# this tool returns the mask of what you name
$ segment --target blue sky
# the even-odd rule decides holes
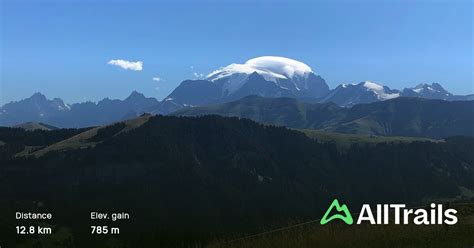
[[[161,99],[171,92],[182,80],[194,78],[193,73],[205,74],[231,63],[242,63],[251,58],[266,55],[284,56],[304,62],[325,79],[332,89],[340,83],[353,83],[368,80],[379,82],[393,88],[409,87],[421,83],[439,82],[450,91],[457,94],[473,93],[473,1],[288,1],[59,1],[22,1],[2,0],[1,5],[1,69],[0,104],[27,97],[38,91],[50,97],[60,97],[69,103],[87,100],[97,101],[104,97],[125,98],[133,90]],[[126,70],[107,64],[112,58],[143,62],[143,71]],[[151,79],[159,76],[160,82]]]

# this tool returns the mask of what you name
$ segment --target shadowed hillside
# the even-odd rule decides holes
[[[266,126],[247,120],[209,116],[196,118],[154,116],[141,121],[144,117],[103,127],[87,138],[94,146],[53,149],[72,136],[83,137],[92,130],[27,131],[7,128],[2,129],[0,140],[5,142],[0,148],[1,159],[0,174],[1,200],[2,218],[9,220],[13,203],[16,209],[37,209],[35,202],[42,202],[42,209],[54,209],[55,217],[54,224],[68,229],[75,238],[77,246],[101,245],[103,241],[90,239],[89,234],[81,232],[81,226],[88,226],[87,220],[79,220],[73,216],[87,216],[92,209],[124,209],[134,214],[133,222],[123,226],[124,234],[120,236],[121,240],[146,248],[150,244],[174,247],[187,242],[206,242],[213,237],[262,229],[266,226],[319,217],[328,201],[336,196],[351,204],[382,202],[402,202],[416,204],[438,199],[469,199],[474,187],[474,156],[468,148],[474,146],[474,138],[448,138],[443,142],[420,141],[385,143],[354,143],[342,152],[337,145],[314,140],[299,132],[282,127]],[[36,151],[44,151],[40,157],[26,154],[20,157],[16,155],[28,145],[37,145]],[[52,132],[46,141],[40,139],[44,132]],[[9,236],[6,243],[15,242],[16,236]],[[142,123],[127,129],[128,123]],[[12,230],[0,230],[8,234]],[[146,237],[140,234],[148,231]]]
[[[213,115],[232,116],[251,119],[263,123],[278,125],[301,129],[318,129],[335,132],[368,135],[401,136],[428,137],[437,139],[446,137],[459,135],[474,136],[474,130],[472,126],[474,122],[474,101],[456,101],[452,102],[440,100],[433,100],[418,98],[400,98],[367,104],[360,104],[350,108],[342,108],[330,103],[320,104],[313,104],[301,102],[295,99],[287,98],[264,98],[256,96],[249,96],[233,102],[223,104],[188,108],[177,111],[172,115],[191,116]]]

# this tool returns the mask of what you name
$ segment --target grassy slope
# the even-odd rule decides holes
[[[473,247],[474,243],[474,205],[460,206],[453,207],[459,211],[458,215],[460,218],[458,224],[451,226],[440,225],[418,226],[412,224],[408,225],[355,225],[349,226],[338,223],[334,223],[322,226],[318,223],[252,238],[242,240],[233,242],[217,241],[209,245],[209,247],[216,248],[240,247],[279,248],[283,248],[296,247],[300,248],[325,247],[354,247],[352,248],[361,247],[367,248],[376,247],[424,247],[428,248],[437,247]]]
[[[359,143],[367,143],[371,144],[387,142],[404,142],[425,141],[440,142],[440,140],[436,140],[427,138],[417,137],[409,137],[387,136],[364,135],[352,134],[345,134],[341,133],[329,132],[319,130],[301,129],[295,129],[302,132],[309,137],[317,140],[321,142],[333,142],[339,147],[343,149],[349,148],[352,144]]]
[[[19,124],[12,127],[18,128],[22,128],[26,130],[51,130],[58,129],[58,128],[44,123],[38,122],[28,122],[20,124]]]
[[[90,139],[96,135],[99,130],[105,127],[109,126],[114,124],[93,128],[70,138],[59,142],[39,150],[32,153],[27,152],[18,155],[33,155],[38,157],[42,156],[48,152],[55,151],[69,150],[86,148],[95,146],[97,142],[90,141]],[[143,116],[136,118],[124,121],[126,127],[120,132],[125,132],[131,130],[140,126],[147,122],[151,115],[143,115]]]

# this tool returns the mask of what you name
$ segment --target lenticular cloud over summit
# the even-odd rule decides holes
[[[289,58],[273,56],[263,56],[248,60],[243,64],[232,64],[217,70],[211,73],[206,77],[210,80],[214,81],[230,75],[238,73],[245,74],[249,74],[256,72],[269,81],[275,81],[278,79],[290,79],[295,77],[299,77],[303,78],[308,76],[308,74],[313,72],[309,66],[301,62]]]
[[[214,85],[208,86],[220,92],[220,95],[232,99],[237,99],[243,96],[250,95],[258,95],[268,97],[320,97],[326,94],[329,90],[325,81],[319,76],[313,73],[311,67],[299,61],[288,58],[275,56],[263,56],[250,59],[242,64],[234,63],[214,71],[206,76],[206,81],[210,82]]]

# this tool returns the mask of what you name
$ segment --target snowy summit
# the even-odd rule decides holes
[[[275,82],[280,79],[306,78],[309,74],[313,72],[309,66],[299,61],[283,57],[273,56],[263,56],[248,60],[243,64],[238,64],[234,63],[220,69],[214,71],[207,76],[207,80],[214,81],[236,74],[244,74],[248,75],[256,72],[267,80]]]
[[[401,95],[397,92],[390,92],[390,89],[379,84],[370,81],[366,81],[363,83],[363,87],[365,87],[368,91],[372,91],[377,97],[380,100],[386,100],[396,98],[400,96]]]

